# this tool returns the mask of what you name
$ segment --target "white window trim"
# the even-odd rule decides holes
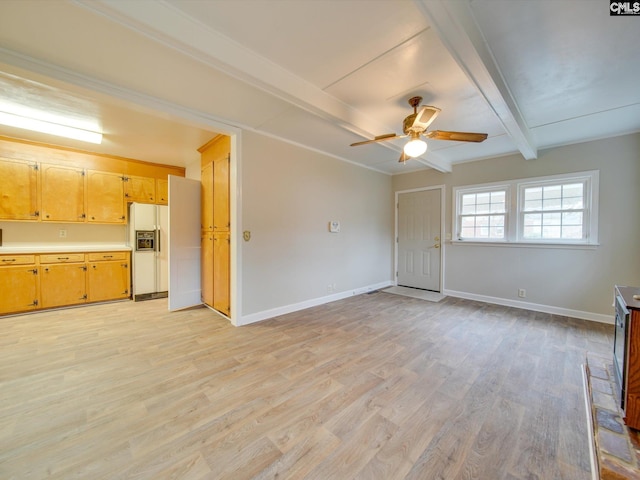
[[[587,171],[511,180],[511,181],[461,186],[452,188],[452,211],[453,215],[452,222],[453,231],[451,243],[457,245],[481,245],[565,248],[591,248],[599,245],[598,240],[598,225],[599,211],[598,207],[599,187],[599,170]],[[545,183],[562,183],[573,180],[586,181],[587,188],[585,202],[585,209],[588,213],[585,219],[586,224],[586,240],[537,240],[521,238],[521,218],[520,205],[522,189],[528,186],[537,185]],[[461,196],[466,193],[473,193],[503,189],[507,187],[507,205],[505,221],[505,240],[487,239],[477,239],[467,240],[459,239],[459,209]]]
[[[453,241],[466,243],[470,242],[483,243],[507,243],[509,236],[509,229],[511,214],[511,185],[507,183],[502,182],[500,183],[484,184],[475,186],[457,187],[454,188],[453,204],[454,216],[452,225],[454,226]],[[505,190],[505,223],[504,227],[505,235],[505,239],[485,238],[475,238],[471,240],[464,240],[460,238],[460,234],[461,226],[460,222],[461,218],[459,212],[459,207],[461,204],[461,197],[465,194],[491,192],[498,190]]]

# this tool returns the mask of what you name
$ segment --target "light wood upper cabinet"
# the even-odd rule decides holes
[[[88,223],[101,223],[122,224],[126,224],[124,193],[124,183],[122,175],[112,173],[88,170],[86,175],[87,183],[87,209],[86,211]]]
[[[151,203],[155,203],[156,197],[156,178],[133,176],[124,176],[124,189],[126,202]]]
[[[39,216],[38,201],[38,176],[37,165],[33,162],[29,162],[0,158],[0,219],[7,220],[26,220],[37,221]]]
[[[41,164],[41,220],[55,222],[85,222],[85,178],[83,169],[50,164]]]
[[[207,231],[213,231],[214,220],[213,217],[213,187],[214,183],[213,176],[214,171],[212,162],[201,168],[201,217],[202,215],[201,226],[202,230]]]
[[[229,165],[230,161],[228,156],[216,159],[213,163],[213,221],[214,231],[223,232],[228,232],[230,227],[230,194]]]
[[[156,203],[163,205],[168,205],[168,179],[156,179]]]

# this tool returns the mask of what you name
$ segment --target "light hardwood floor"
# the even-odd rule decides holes
[[[379,292],[354,297],[237,329],[206,308],[167,313],[166,299],[97,305],[0,319],[0,478],[7,479],[303,479],[589,479],[589,454],[580,368],[587,351],[609,356],[612,346],[613,326],[451,298],[435,303]]]

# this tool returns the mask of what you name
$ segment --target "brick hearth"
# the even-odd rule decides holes
[[[609,359],[588,354],[585,367],[586,389],[586,394],[593,436],[596,467],[598,475],[593,477],[603,480],[617,480],[640,479],[640,435],[639,431],[626,427],[622,418],[622,413],[618,407],[619,401],[615,392],[615,385],[613,367],[613,359]]]

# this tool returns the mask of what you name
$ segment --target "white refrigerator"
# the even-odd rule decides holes
[[[129,244],[132,249],[132,294],[135,301],[166,297],[168,296],[168,266],[169,262],[168,253],[168,207],[163,205],[131,203],[129,213]]]

